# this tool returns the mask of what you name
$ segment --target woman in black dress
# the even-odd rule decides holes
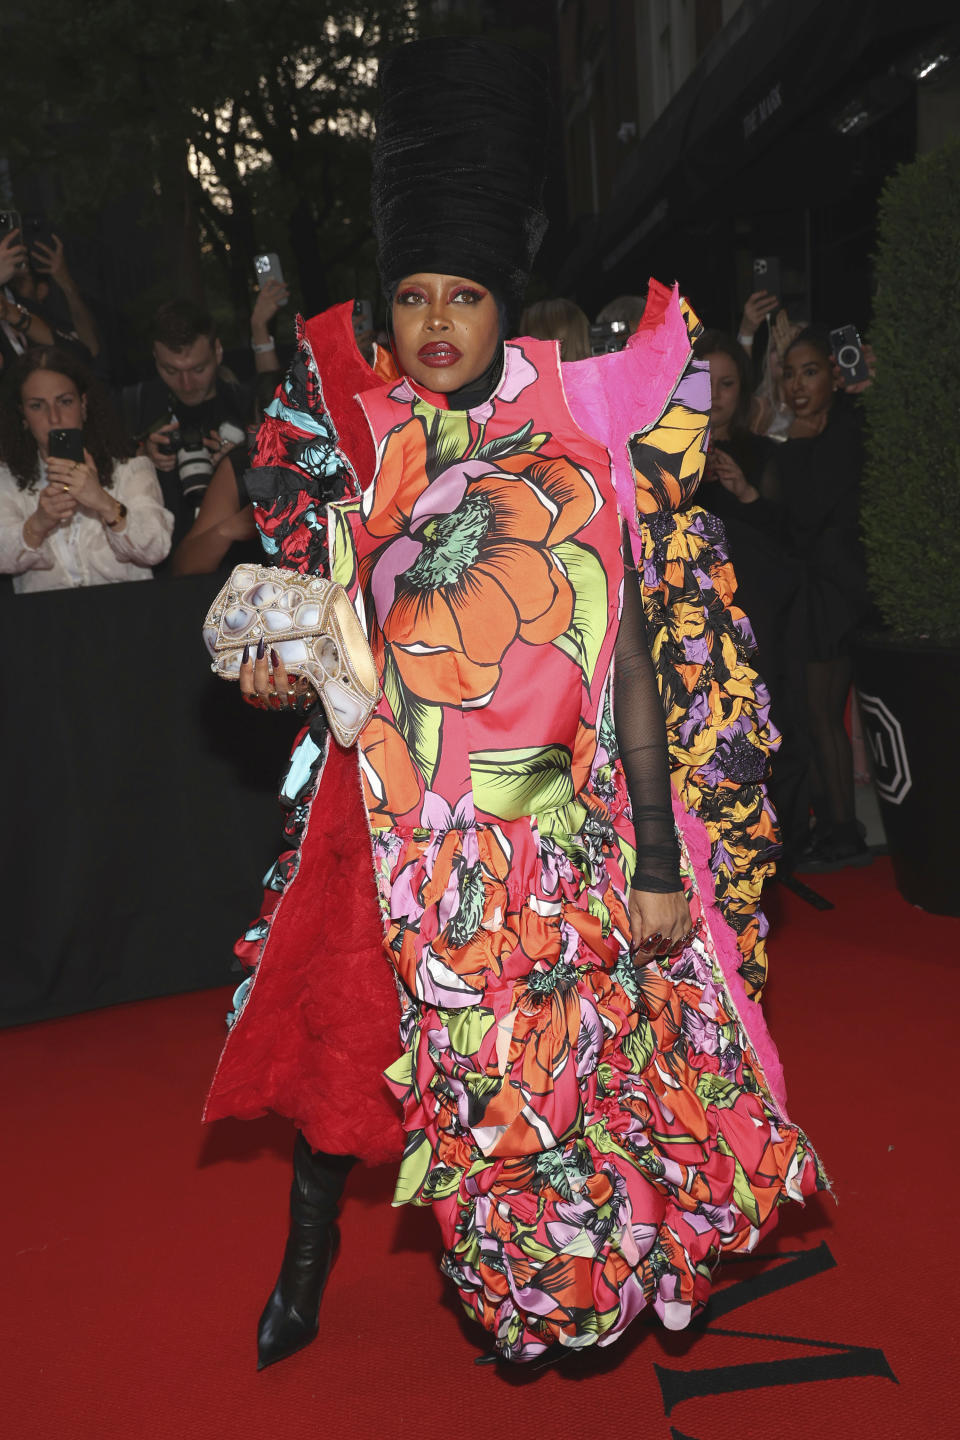
[[[852,750],[843,717],[852,681],[851,641],[855,630],[869,610],[859,526],[859,490],[863,459],[863,442],[858,412],[850,399],[839,391],[827,331],[810,326],[799,334],[785,353],[783,377],[785,397],[795,417],[785,443],[775,449],[771,483],[764,490],[783,507],[787,536],[803,567],[805,588],[804,646],[807,701],[812,752],[811,771],[812,802],[816,823],[812,847],[800,868],[812,872],[870,863],[871,857],[855,818]]]

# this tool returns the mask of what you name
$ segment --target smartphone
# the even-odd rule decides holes
[[[38,216],[26,215],[23,219],[23,228],[22,237],[27,248],[32,253],[38,242],[46,248],[52,250],[54,246],[54,241],[52,228],[46,220]]]
[[[48,435],[48,454],[52,457],[62,458],[79,463],[85,462],[82,430],[73,428],[61,428],[51,429]]]
[[[781,295],[781,269],[779,256],[756,257],[753,262],[753,292],[764,291],[780,299]]]
[[[373,318],[372,305],[369,300],[354,300],[352,316],[354,335],[358,336],[372,332],[373,328]]]
[[[254,256],[254,266],[258,284],[261,288],[268,280],[275,280],[282,284],[285,284],[279,257],[275,252],[270,252]]]
[[[870,379],[869,367],[863,354],[863,343],[855,325],[850,324],[831,330],[830,337],[833,354],[846,385]]]

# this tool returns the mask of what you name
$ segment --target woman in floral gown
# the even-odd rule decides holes
[[[268,549],[300,569],[321,569],[326,558],[316,537],[317,498],[342,496],[329,506],[329,574],[347,588],[368,631],[383,695],[356,748],[368,833],[350,830],[351,789],[334,745],[303,736],[288,781],[295,847],[272,883],[273,904],[246,941],[257,969],[242,998],[206,1113],[252,1113],[268,1104],[296,1117],[311,1147],[382,1158],[365,1133],[370,1052],[344,1051],[314,1115],[257,1037],[288,1035],[284,1015],[351,1003],[337,998],[338,937],[349,931],[352,1010],[380,1025],[384,978],[393,974],[401,1039],[385,1072],[405,1137],[394,1202],[432,1205],[442,1228],[443,1268],[506,1360],[613,1341],[643,1308],[680,1329],[705,1302],[721,1254],[754,1248],[787,1198],[801,1200],[822,1182],[805,1137],[786,1117],[780,1071],[757,1005],[759,927],[751,897],[773,830],[761,783],[771,738],[762,690],[749,666],[749,627],[730,603],[735,583],[703,512],[674,513],[701,473],[710,379],[690,354],[689,317],[676,294],[653,283],[645,321],[624,352],[561,367],[555,342],[502,339],[504,294],[481,254],[467,276],[414,266],[416,239],[384,258],[398,373],[385,379],[346,361],[347,306],[305,327],[300,365],[275,403],[260,457],[288,475],[254,496]],[[342,856],[348,830],[377,884],[373,927],[366,881],[352,891],[349,921],[324,911],[325,978],[299,962],[294,985],[277,930],[316,905],[305,892],[311,808],[329,827],[335,795]],[[313,1338],[318,1290],[300,1291],[290,1245],[266,1328]],[[290,688],[284,669],[264,656],[244,669],[242,687],[265,700]],[[364,443],[355,407],[367,423],[374,464],[363,474]],[[314,1277],[330,1268],[332,1245],[315,1256]]]

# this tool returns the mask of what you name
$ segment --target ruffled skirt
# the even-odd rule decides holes
[[[386,1075],[402,1106],[406,1142],[394,1203],[433,1204],[443,1234],[443,1269],[456,1285],[465,1310],[489,1331],[504,1359],[528,1361],[552,1346],[575,1348],[611,1343],[648,1306],[669,1329],[682,1329],[709,1298],[712,1272],[725,1251],[751,1251],[775,1222],[778,1205],[800,1200],[826,1183],[805,1137],[786,1117],[769,1072],[777,1065],[772,1045],[752,1043],[744,1026],[747,996],[725,978],[713,931],[723,923],[710,899],[704,907],[686,846],[683,878],[700,933],[681,955],[635,967],[628,954],[626,891],[621,851],[614,835],[540,836],[534,822],[459,831],[373,834],[387,945],[400,982],[404,1052]]]

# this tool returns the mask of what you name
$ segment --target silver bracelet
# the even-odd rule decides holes
[[[275,342],[271,340],[265,343],[259,344],[251,342],[252,351],[256,354],[265,353],[275,350]]]
[[[749,348],[754,344],[754,335],[747,336],[742,333],[738,333],[737,338],[738,342]]]

